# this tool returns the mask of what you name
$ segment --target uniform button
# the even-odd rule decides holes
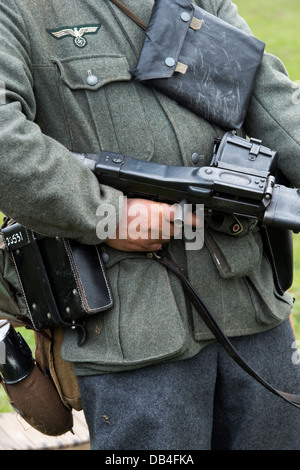
[[[102,252],[102,258],[104,263],[106,264],[108,263],[110,258],[109,259],[109,255],[105,252]]]
[[[181,17],[182,21],[187,22],[190,20],[190,14],[186,12],[183,12],[181,15]]]
[[[86,81],[88,85],[93,86],[94,86],[99,82],[98,77],[91,73],[91,71],[89,71],[88,74]]]
[[[192,157],[192,163],[195,165],[198,163],[200,158],[198,153],[194,152],[196,153],[193,153],[191,159]]]
[[[168,67],[172,67],[175,65],[175,61],[174,58],[168,57],[165,59],[165,63]]]

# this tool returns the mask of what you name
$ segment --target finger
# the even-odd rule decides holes
[[[161,209],[163,216],[166,221],[171,222],[173,223],[176,215],[177,210],[177,206],[175,205],[170,205],[165,203],[161,203]]]
[[[162,247],[162,243],[155,243],[150,245],[148,250],[146,251],[157,251],[161,249]]]
[[[190,210],[190,209],[185,212],[184,221],[184,225],[188,225],[191,226],[195,228],[199,228],[203,227],[204,223],[204,216],[203,211],[199,210],[195,213]]]

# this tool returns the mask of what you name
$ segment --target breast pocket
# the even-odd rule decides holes
[[[153,154],[154,147],[144,108],[141,99],[142,90],[139,84],[135,83],[129,70],[129,65],[125,56],[101,54],[96,56],[82,57],[76,57],[65,59],[52,59],[57,66],[58,78],[58,84],[65,114],[72,139],[73,150],[95,152],[106,150],[123,153],[129,156],[150,160]]]

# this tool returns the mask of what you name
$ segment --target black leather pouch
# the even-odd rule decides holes
[[[21,286],[30,319],[34,328],[38,330],[61,326],[79,328],[80,336],[79,343],[83,343],[85,338],[84,319],[90,315],[107,310],[113,305],[113,300],[105,270],[98,246],[80,244],[70,239],[46,237],[30,230],[19,224],[15,223],[4,228],[2,232],[7,251],[11,254]]]
[[[154,5],[137,67],[131,71],[135,79],[159,90],[190,110],[225,129],[235,129],[241,127],[244,120],[256,77],[263,55],[265,44],[254,37],[230,25],[187,0],[156,0]]]

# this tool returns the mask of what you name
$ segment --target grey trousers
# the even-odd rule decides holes
[[[213,343],[205,348],[193,358],[182,361],[151,366],[127,372],[102,375],[78,377],[84,410],[90,432],[91,449],[110,450],[291,450],[300,450],[300,410],[288,404],[268,391],[237,366],[219,344]],[[292,393],[300,393],[300,365],[295,358],[295,350],[291,347],[295,340],[290,322],[287,322],[267,332],[233,339],[233,344],[247,362],[267,381],[273,386],[281,390]]]

